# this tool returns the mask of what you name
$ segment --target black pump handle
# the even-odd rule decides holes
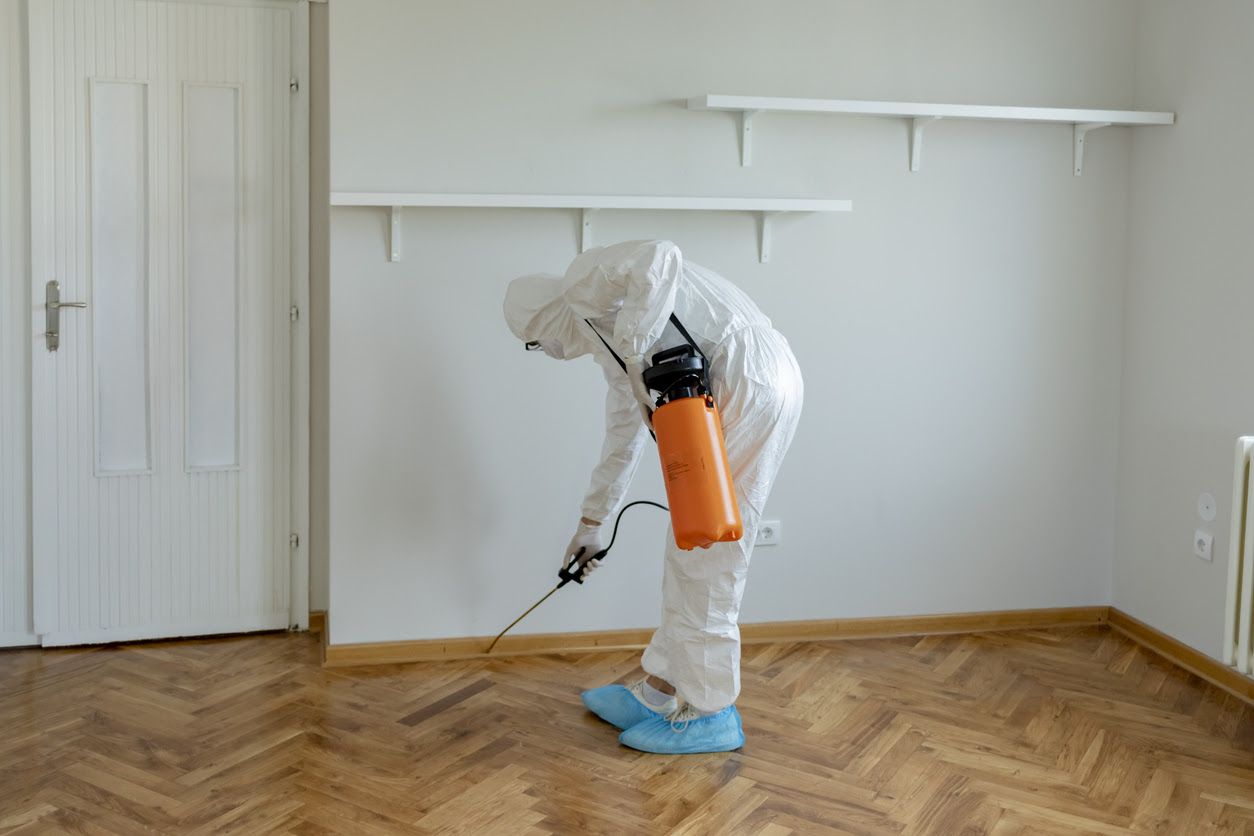
[[[559,589],[572,581],[582,585],[583,581],[582,572],[585,564],[593,560],[600,560],[604,558],[616,542],[620,523],[627,510],[635,506],[644,505],[652,506],[665,511],[669,511],[668,506],[648,500],[636,500],[628,503],[620,509],[614,523],[614,527],[609,544],[602,549],[586,559],[581,559],[586,550],[586,546],[580,548],[570,565],[559,570],[558,574],[561,581],[555,588]]]
[[[575,558],[568,567],[559,569],[558,575],[561,581],[558,585],[558,589],[573,581],[581,585],[584,583],[583,570],[587,563],[604,558],[609,548],[603,549],[586,559],[581,559],[587,547],[581,547]]]

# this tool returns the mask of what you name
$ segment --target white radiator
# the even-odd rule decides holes
[[[1254,452],[1254,437],[1241,437],[1237,442],[1235,459],[1232,525],[1226,607],[1225,612],[1224,663],[1249,676],[1252,670],[1252,632],[1254,628],[1254,483],[1251,479],[1251,459]]]

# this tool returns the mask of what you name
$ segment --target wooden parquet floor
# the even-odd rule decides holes
[[[1080,833],[1254,833],[1254,710],[1102,627],[1043,631],[746,647],[741,701],[748,740],[742,752],[662,758],[619,748],[612,730],[582,709],[579,690],[624,676],[636,665],[635,652],[515,658],[354,669],[321,669],[316,636],[291,634],[129,645],[108,648],[0,653],[0,833],[168,833],[740,833],[778,836],[789,833],[1075,834]]]

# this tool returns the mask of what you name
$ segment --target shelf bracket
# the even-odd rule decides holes
[[[580,253],[586,252],[592,245],[592,216],[598,210],[594,209],[580,209],[580,216],[579,249]]]
[[[1088,123],[1077,123],[1073,125],[1073,174],[1078,177],[1082,175],[1085,137],[1091,131],[1110,126],[1110,122],[1092,122]]]
[[[779,212],[763,211],[758,214],[759,250],[759,263],[769,263],[772,248],[773,230],[773,218]]]
[[[921,167],[921,156],[923,132],[924,126],[932,122],[938,121],[943,117],[935,116],[910,118],[910,146],[909,150],[910,158],[910,171],[915,172],[919,171]]]
[[[401,223],[402,207],[398,206],[391,206],[389,215],[390,219],[389,246],[389,261],[398,263],[401,259]]]
[[[759,112],[752,110],[740,111],[741,146],[740,146],[742,167],[748,167],[751,163],[752,141],[752,126],[753,118]]]

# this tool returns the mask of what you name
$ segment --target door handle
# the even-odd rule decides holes
[[[47,350],[51,352],[59,350],[59,318],[61,309],[87,309],[87,302],[63,302],[60,298],[60,290],[59,281],[51,280],[46,283],[45,319],[46,325],[45,334]]]

